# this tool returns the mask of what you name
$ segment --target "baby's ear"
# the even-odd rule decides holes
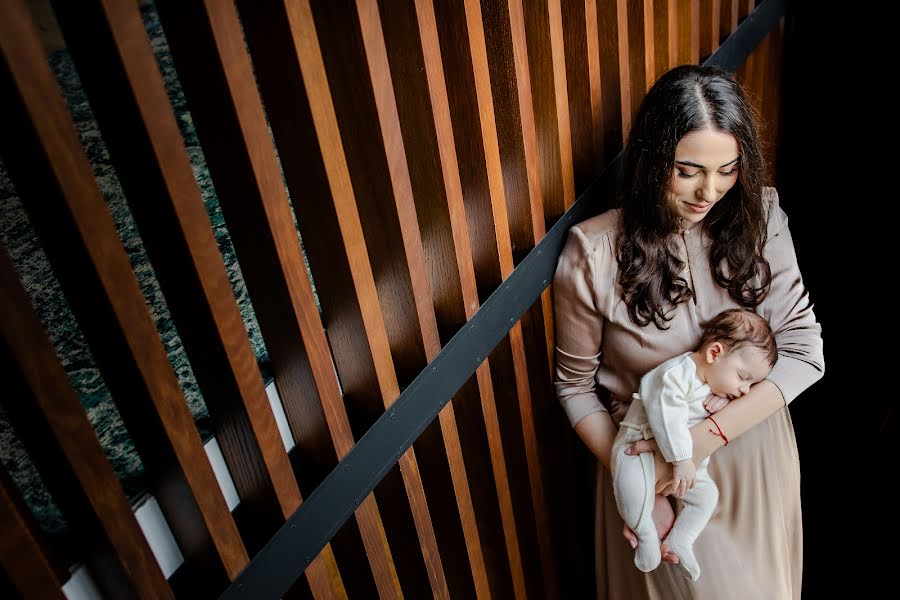
[[[712,364],[723,355],[724,351],[724,347],[721,342],[715,341],[707,346],[705,353],[705,357],[708,364]]]

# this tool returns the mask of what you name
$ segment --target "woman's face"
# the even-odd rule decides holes
[[[701,222],[711,210],[712,206],[722,198],[737,182],[739,154],[738,144],[734,136],[729,133],[705,129],[692,132],[681,139],[677,145],[675,155],[675,161],[667,197],[669,206],[682,221],[683,226],[688,229]]]

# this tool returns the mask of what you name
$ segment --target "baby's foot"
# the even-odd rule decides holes
[[[679,559],[678,565],[672,565],[681,571],[683,575],[695,581],[699,578],[700,572],[699,565],[693,552],[692,545],[677,539],[672,539],[671,534],[665,541],[670,551],[675,553]]]
[[[655,527],[655,524],[651,527],[647,527],[647,532],[634,532],[638,535],[639,541],[638,546],[635,551],[634,562],[637,568],[643,572],[648,572],[657,568],[661,561],[660,546]]]

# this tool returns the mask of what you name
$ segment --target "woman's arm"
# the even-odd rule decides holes
[[[553,282],[553,297],[556,346],[556,358],[554,384],[557,396],[570,422],[574,426],[595,413],[606,411],[598,396],[594,377],[599,366],[604,318],[596,303],[593,262],[594,258],[591,246],[584,233],[576,226],[570,230],[568,238],[559,260]]]
[[[596,456],[608,471],[611,467],[611,451],[613,443],[618,431],[608,412],[596,412],[586,416],[576,423],[575,430],[588,449]]]
[[[772,381],[765,380],[753,385],[748,394],[738,399],[730,401],[726,406],[715,414],[715,421],[729,440],[736,438],[766,419],[780,409],[785,408],[785,402],[780,390]],[[718,435],[718,428],[707,418],[690,429],[693,442],[693,461],[698,465],[726,442]]]

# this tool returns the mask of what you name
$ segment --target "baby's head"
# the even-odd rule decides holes
[[[749,309],[731,309],[722,312],[707,324],[703,336],[695,354],[698,376],[710,386],[712,393],[720,397],[732,399],[740,397],[747,393],[751,385],[763,380],[769,373],[777,359],[777,345],[772,331],[765,319]]]

